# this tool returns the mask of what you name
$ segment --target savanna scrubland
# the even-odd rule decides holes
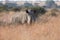
[[[36,21],[30,25],[25,24],[21,25],[20,24],[14,25],[2,25],[6,23],[4,23],[0,24],[0,40],[60,40],[60,10],[56,9],[51,9],[47,11],[46,10],[45,14],[41,15],[38,15],[37,21]],[[12,11],[8,11],[10,12],[3,11],[5,12],[0,12],[0,19],[3,20],[5,19],[7,23],[8,20],[9,22],[9,20],[12,15],[13,14],[16,12]]]

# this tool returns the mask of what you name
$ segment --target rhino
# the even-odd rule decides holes
[[[27,11],[22,11],[18,12],[14,14],[13,13],[12,19],[12,23],[19,23],[24,24],[25,23],[30,24],[32,19],[31,20],[31,16],[27,13],[25,12]]]

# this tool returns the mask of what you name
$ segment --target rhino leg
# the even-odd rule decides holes
[[[31,18],[32,17],[28,16],[27,21],[28,25],[29,24],[31,23]]]

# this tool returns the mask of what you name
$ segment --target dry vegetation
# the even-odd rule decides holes
[[[43,15],[42,16],[39,16],[39,18],[37,19],[37,21],[33,24],[32,25],[27,25],[28,24],[20,25],[19,23],[18,25],[7,25],[7,26],[0,26],[0,40],[60,40],[60,11],[54,10],[54,9],[48,11]],[[12,15],[12,13],[14,13],[14,12],[9,12],[9,15]],[[3,14],[4,18],[6,17]],[[7,16],[6,16],[7,17]]]

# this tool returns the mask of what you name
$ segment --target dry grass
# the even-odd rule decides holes
[[[8,26],[10,25],[6,26],[2,26],[4,27],[0,26],[0,40],[60,40],[60,17],[59,12],[57,17],[53,16],[52,17],[49,13],[48,15],[48,11],[46,14],[41,16],[40,19],[41,17],[41,21],[38,23],[37,21],[35,24],[29,25],[26,24],[22,25],[12,25]],[[45,21],[46,21],[46,22],[45,23]]]

